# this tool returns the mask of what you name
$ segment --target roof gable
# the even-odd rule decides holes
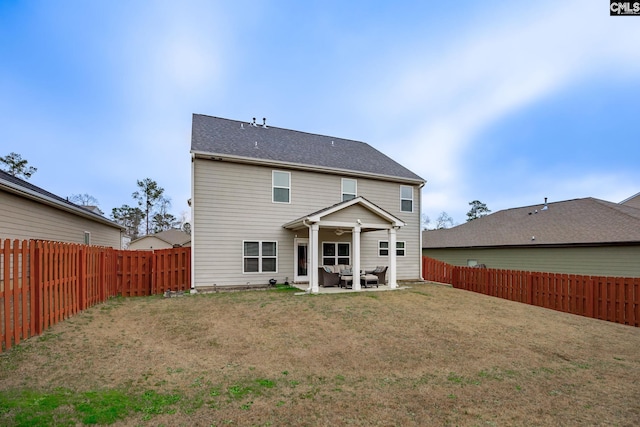
[[[360,196],[350,200],[341,202],[331,206],[302,217],[283,225],[283,227],[290,229],[295,229],[304,227],[308,223],[317,223],[339,212],[346,210],[353,206],[359,206],[374,214],[383,221],[389,224],[393,227],[402,227],[406,225],[403,221],[381,208],[371,202],[365,198]]]
[[[640,209],[592,198],[584,198],[552,203],[503,210],[449,229],[434,230],[423,232],[423,248],[447,248],[513,246],[571,245],[627,243],[640,243]]]
[[[193,115],[191,152],[197,154],[207,154],[215,157],[234,158],[239,160],[286,164],[292,166],[302,166],[339,171],[348,171],[373,175],[418,183],[425,183],[423,179],[384,154],[363,142],[261,125],[254,126],[246,122],[195,114]]]

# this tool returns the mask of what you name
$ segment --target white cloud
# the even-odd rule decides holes
[[[410,54],[385,73],[393,75],[396,82],[383,94],[375,93],[376,99],[385,99],[384,112],[371,112],[404,122],[394,132],[401,135],[403,146],[397,153],[398,160],[428,180],[425,190],[425,205],[430,215],[467,198],[462,194],[466,187],[460,183],[472,181],[473,177],[466,176],[464,160],[467,151],[482,149],[471,145],[483,131],[508,115],[574,85],[579,85],[610,72],[616,79],[640,71],[640,49],[629,50],[630,40],[640,40],[640,26],[623,19],[609,17],[608,12],[595,2],[574,1],[545,3],[528,18],[512,9],[501,17],[506,21],[497,22],[493,19],[483,28],[470,28],[457,39],[444,42],[438,50],[448,52],[439,57],[430,56],[422,59]],[[405,52],[425,52],[428,48],[411,44]],[[407,116],[413,125],[407,130]]]

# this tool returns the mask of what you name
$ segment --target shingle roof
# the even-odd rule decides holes
[[[141,237],[133,241],[132,243],[149,237],[154,237],[159,239],[173,246],[178,245],[183,246],[191,241],[191,236],[190,234],[178,229],[168,229],[154,234]]]
[[[338,170],[373,174],[420,182],[425,182],[425,180],[387,156],[365,143],[351,140],[273,127],[269,125],[265,128],[261,125],[253,126],[247,122],[195,114],[193,114],[191,152],[276,162]]]
[[[552,203],[548,203],[548,208],[544,210],[544,204],[503,210],[449,229],[423,231],[423,248],[452,248],[475,247],[517,246],[570,245],[581,245],[627,243],[640,244],[640,209],[592,198],[583,198]]]
[[[125,228],[116,223],[91,210],[85,209],[81,206],[75,204],[64,198],[58,196],[30,183],[5,172],[0,170],[0,186],[15,193],[20,193],[58,207],[75,212],[81,215],[110,225],[114,227],[123,229]]]

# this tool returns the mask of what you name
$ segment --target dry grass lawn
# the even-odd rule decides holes
[[[291,292],[259,291],[199,295],[166,299],[159,297],[115,299],[76,316],[0,356],[0,390],[16,394],[24,390],[48,391],[62,388],[73,391],[118,390],[140,394],[151,391],[176,397],[153,414],[134,411],[113,425],[219,426],[223,425],[294,426],[406,426],[443,425],[484,426],[580,425],[633,426],[640,425],[640,328],[632,327],[570,315],[433,284],[421,284],[401,291],[297,296]],[[0,424],[16,424],[10,409],[0,410]]]

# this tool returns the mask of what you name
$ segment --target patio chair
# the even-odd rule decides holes
[[[334,273],[330,268],[324,267],[319,267],[318,269],[319,273],[318,280],[320,286],[324,287],[328,287],[340,285],[340,273]]]
[[[385,285],[386,283],[386,274],[388,267],[386,266],[377,266],[374,270],[370,270],[365,273],[370,274],[377,276],[377,284],[380,285],[380,284]]]

